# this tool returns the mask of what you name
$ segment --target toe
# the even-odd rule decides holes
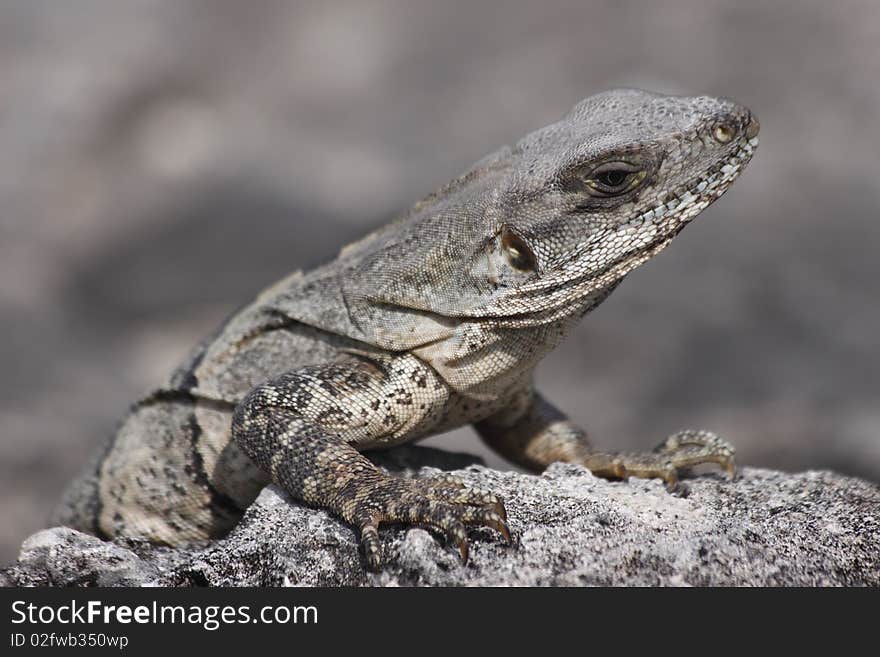
[[[381,565],[382,557],[381,543],[379,537],[378,530],[376,526],[372,524],[368,524],[360,528],[361,542],[368,567],[372,570],[379,570]]]

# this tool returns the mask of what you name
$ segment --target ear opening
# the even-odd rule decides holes
[[[510,266],[519,271],[529,273],[537,270],[537,259],[533,250],[526,240],[509,226],[505,224],[502,227],[500,235],[500,243]]]

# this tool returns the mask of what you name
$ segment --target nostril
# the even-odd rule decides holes
[[[752,116],[748,124],[747,124],[745,133],[747,138],[751,139],[757,136],[759,132],[760,128],[760,123],[756,117]]]

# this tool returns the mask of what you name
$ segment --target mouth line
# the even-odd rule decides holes
[[[629,220],[626,225],[639,228],[647,221],[654,222],[661,220],[669,220],[663,223],[688,223],[724,193],[739,175],[752,156],[758,144],[758,137],[741,140],[737,149],[729,156],[719,163],[667,195],[668,200],[651,209],[640,213]]]
[[[728,157],[702,174],[678,188],[685,191],[669,193],[672,199],[650,210],[640,213],[628,221],[626,225],[637,229],[642,227],[647,222],[657,222],[658,235],[637,251],[612,262],[599,273],[599,277],[617,267],[626,267],[626,263],[638,260],[646,253],[651,253],[651,257],[662,250],[688,223],[726,192],[748,163],[758,145],[758,137],[741,140],[736,150]]]

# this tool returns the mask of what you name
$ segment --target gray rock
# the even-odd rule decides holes
[[[670,496],[659,481],[607,482],[576,465],[556,464],[540,476],[494,470],[472,463],[468,457],[413,446],[391,452],[379,462],[405,476],[436,472],[436,466],[452,469],[469,485],[494,490],[505,498],[515,543],[509,546],[491,530],[472,530],[469,565],[461,566],[456,550],[425,528],[386,527],[383,532],[386,568],[378,574],[364,572],[355,532],[330,514],[292,503],[279,488],[266,488],[235,530],[226,539],[182,549],[157,548],[135,541],[108,543],[66,528],[45,529],[24,541],[18,563],[0,572],[0,583],[8,585],[252,585],[261,586],[558,585],[880,585],[880,486],[823,470],[793,474],[746,468],[734,483],[713,472],[689,479],[687,497]]]

